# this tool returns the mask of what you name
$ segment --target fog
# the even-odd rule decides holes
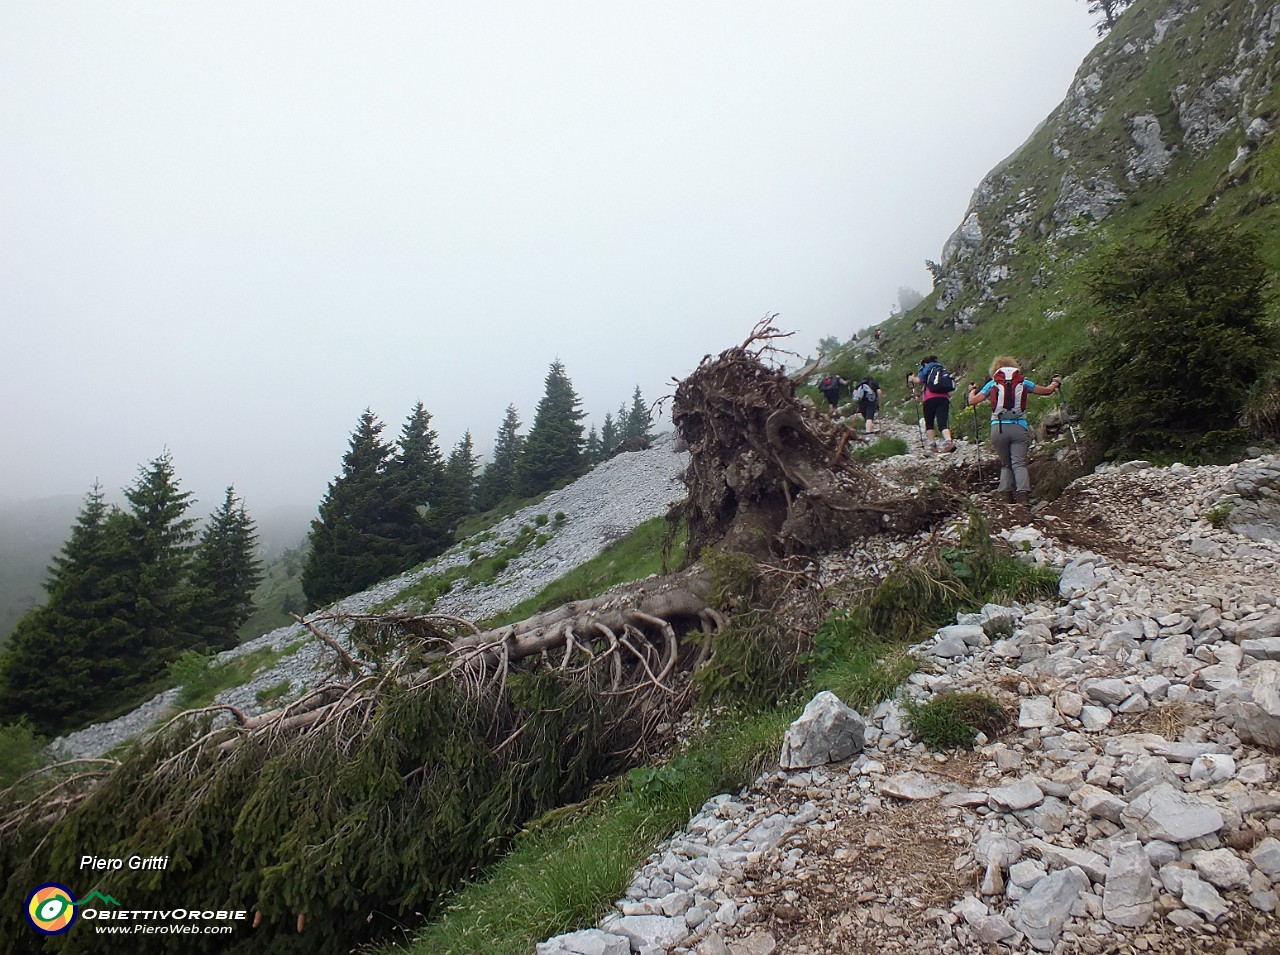
[[[82,494],[96,481],[114,493],[164,450],[206,514],[233,483],[253,511],[285,503],[316,505],[335,473],[362,410],[371,407],[393,439],[415,402],[426,403],[446,455],[465,430],[487,452],[509,403],[518,407],[527,433],[552,360],[562,361],[592,425],[629,399],[636,384],[652,403],[707,355],[741,342],[761,316],[774,312],[797,354],[885,320],[901,286],[929,290],[925,258],[937,258],[982,176],[1023,142],[1063,96],[1096,37],[1083,0],[900,0],[894,3],[564,2],[387,3],[310,2],[40,3],[0,7],[0,312],[5,340],[0,498]]]

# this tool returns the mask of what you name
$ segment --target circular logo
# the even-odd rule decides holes
[[[46,883],[34,889],[27,899],[27,916],[33,927],[38,931],[47,935],[56,935],[65,932],[75,921],[77,915],[73,894],[65,887],[55,883]]]

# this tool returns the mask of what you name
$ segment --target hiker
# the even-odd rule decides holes
[[[934,453],[950,453],[956,450],[949,424],[949,409],[951,392],[955,389],[954,382],[935,355],[929,355],[922,362],[917,374],[907,376],[909,382],[923,385],[923,413],[927,437]],[[945,441],[940,447],[937,441],[939,431]]]
[[[990,437],[993,448],[1002,461],[998,491],[1010,504],[1029,505],[1031,488],[1027,462],[1030,444],[1030,433],[1025,413],[1028,394],[1051,395],[1061,389],[1062,377],[1055,375],[1050,386],[1041,386],[1023,376],[1016,358],[1001,355],[992,362],[990,370],[991,380],[979,388],[973,383],[969,383],[968,406],[975,406],[987,400],[992,408]]]
[[[866,375],[853,391],[852,396],[858,407],[858,412],[865,419],[865,434],[877,433],[880,429],[875,420],[879,405],[883,397],[883,392],[874,378]]]
[[[881,338],[882,330],[878,326],[874,331],[874,339],[878,342]]]
[[[850,384],[837,374],[829,374],[822,379],[819,385],[819,391],[828,401],[831,407],[830,413],[834,418],[842,389]]]

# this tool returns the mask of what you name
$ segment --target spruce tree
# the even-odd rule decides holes
[[[650,438],[649,411],[643,399],[639,385],[636,385],[633,395],[631,407],[627,410],[623,430],[623,439],[640,438]]]
[[[587,464],[593,465],[602,459],[602,443],[594,423],[590,428],[587,436],[584,451],[584,458]]]
[[[135,603],[127,572],[129,564],[125,514],[106,505],[100,485],[93,486],[66,543],[52,562],[46,584],[47,602],[21,617],[0,658],[0,717],[28,717],[36,731],[51,735],[86,724],[105,707],[119,703],[144,676],[139,667],[143,646],[141,633],[130,621]]]
[[[606,413],[601,432],[601,446],[600,453],[602,458],[608,458],[618,443],[619,439],[616,426],[611,413]]]
[[[475,504],[477,460],[469,430],[458,441],[451,453],[445,467],[443,505],[450,533],[455,533],[457,526],[463,519],[474,511]]]
[[[130,506],[125,528],[128,545],[128,575],[134,602],[131,620],[141,633],[143,648],[140,663],[144,671],[150,674],[159,673],[184,650],[199,645],[188,614],[190,593],[185,588],[193,541],[196,537],[195,520],[186,516],[193,495],[180,490],[168,450],[140,470],[136,483],[123,491]]]
[[[416,563],[412,543],[406,541],[403,500],[396,492],[395,476],[390,473],[393,449],[380,439],[383,426],[367,408],[350,438],[341,473],[329,485],[309,535],[310,551],[302,576],[303,591],[314,607],[357,592]]]
[[[1090,272],[1088,289],[1097,311],[1083,370],[1072,380],[1071,399],[1084,407],[1086,431],[1112,453],[1219,454],[1249,439],[1239,420],[1252,384],[1280,357],[1279,333],[1267,317],[1271,297],[1268,266],[1260,254],[1258,238],[1237,232],[1229,222],[1197,218],[1190,209],[1162,209],[1145,235],[1110,249]]]
[[[561,362],[557,359],[551,366],[545,381],[545,391],[535,413],[535,418],[521,455],[518,471],[518,488],[522,496],[533,496],[579,476],[583,472],[582,449],[584,441],[581,420],[584,416],[577,396]]]
[[[207,649],[218,650],[230,649],[239,643],[238,630],[253,613],[255,590],[262,577],[260,560],[256,556],[256,529],[241,500],[237,499],[233,486],[227,488],[223,503],[210,517],[201,534],[193,555],[190,578],[192,631]]]
[[[492,460],[482,473],[477,492],[477,506],[482,510],[490,510],[515,493],[516,487],[517,468],[523,439],[518,433],[521,423],[516,407],[508,404],[505,417],[496,436]]]
[[[414,563],[420,563],[443,552],[450,542],[450,529],[441,504],[445,494],[444,479],[445,463],[437,442],[439,436],[430,428],[431,417],[422,403],[418,402],[403,427],[391,468],[397,496],[397,508],[401,511],[405,540],[415,557]]]

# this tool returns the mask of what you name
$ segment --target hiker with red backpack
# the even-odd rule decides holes
[[[917,375],[907,375],[908,383],[923,385],[923,406],[922,410],[927,436],[935,453],[951,453],[956,449],[948,423],[951,394],[955,387],[953,379],[934,354],[923,359]],[[944,440],[941,447],[936,440],[939,430]]]
[[[991,405],[991,444],[1002,462],[998,491],[1010,504],[1029,505],[1031,488],[1027,462],[1030,444],[1030,433],[1026,415],[1027,398],[1030,394],[1051,395],[1061,389],[1062,377],[1054,375],[1051,385],[1041,386],[1024,377],[1015,358],[1001,355],[993,361],[990,369],[991,379],[979,389],[975,384],[969,383],[968,406],[975,406],[986,401]]]

